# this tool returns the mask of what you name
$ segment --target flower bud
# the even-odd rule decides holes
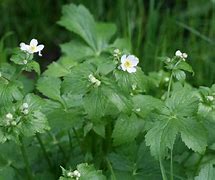
[[[27,109],[29,107],[28,103],[23,103],[22,107],[25,109]]]
[[[7,113],[9,114],[6,114],[6,118],[12,120],[13,119],[13,115],[11,113]]]

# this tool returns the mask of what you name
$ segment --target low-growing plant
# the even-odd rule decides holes
[[[215,84],[211,88],[205,87],[194,88],[186,82],[186,73],[195,75],[189,63],[188,55],[177,50],[174,56],[161,58],[165,68],[157,72],[153,72],[146,75],[138,65],[139,61],[145,61],[131,54],[129,41],[115,37],[116,27],[110,23],[96,22],[88,10],[81,5],[78,6],[71,4],[63,7],[63,14],[58,24],[71,31],[74,36],[70,42],[61,45],[63,55],[58,61],[53,63],[41,74],[39,65],[34,59],[35,52],[41,56],[44,45],[38,45],[37,39],[32,39],[29,44],[21,43],[19,48],[15,49],[10,59],[11,63],[1,63],[0,72],[0,153],[0,179],[57,179],[64,180],[68,179],[83,180],[87,179],[96,180],[111,179],[115,180],[152,179],[156,180],[179,179],[211,180],[215,177],[214,160],[215,94]]]

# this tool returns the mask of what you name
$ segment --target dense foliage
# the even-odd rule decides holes
[[[62,57],[48,66],[46,70],[41,74],[40,66],[34,59],[36,52],[40,55],[44,45],[38,45],[37,39],[32,39],[30,44],[21,43],[19,48],[15,49],[9,63],[1,63],[0,70],[0,157],[0,179],[58,179],[62,180],[71,179],[82,180],[89,179],[96,180],[111,179],[116,180],[125,179],[129,180],[136,179],[179,179],[212,180],[215,173],[214,165],[215,91],[215,86],[194,88],[186,82],[186,75],[195,75],[189,63],[190,56],[177,50],[174,56],[159,58],[164,66],[159,72],[144,73],[138,63],[145,60],[130,54],[131,50],[129,39],[115,37],[117,29],[114,24],[101,22],[97,22],[87,9],[81,5],[70,4],[63,7],[62,16],[58,23],[74,35],[72,40],[61,45]]]

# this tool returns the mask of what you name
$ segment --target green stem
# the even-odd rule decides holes
[[[82,148],[82,146],[81,141],[77,132],[75,128],[73,128],[73,131],[77,140],[79,145],[82,152],[84,152]]]
[[[111,179],[114,180],[116,180],[116,177],[111,164],[108,158],[106,158],[106,161],[109,169],[111,173],[112,177]]]
[[[70,147],[71,151],[73,147],[72,144],[72,137],[70,131],[71,130],[68,130],[68,134]]]
[[[52,165],[47,152],[42,140],[39,134],[37,132],[36,137],[39,143],[42,150],[44,156],[51,171],[52,168]]]
[[[20,147],[23,158],[26,168],[27,174],[28,174],[28,178],[29,180],[33,180],[33,177],[29,162],[29,161],[26,150],[22,137],[20,137],[20,141],[21,143]]]
[[[172,71],[170,78],[168,86],[167,96],[167,100],[170,96],[170,92],[173,78],[173,73]]]
[[[168,87],[167,96],[167,100],[170,96],[170,92],[173,78],[173,71],[181,61],[180,59],[174,66],[172,70],[169,82]]]
[[[173,147],[171,148],[170,161],[170,176],[171,178],[169,179],[174,180],[174,179],[173,175],[174,177],[173,172]]]
[[[162,178],[163,180],[167,180],[167,175],[166,177],[165,169],[163,165],[161,157],[159,157],[160,168],[162,176]]]

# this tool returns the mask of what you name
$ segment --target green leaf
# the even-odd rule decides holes
[[[215,174],[215,170],[213,166],[213,164],[207,164],[203,166],[200,171],[199,175],[195,177],[195,180],[214,180]]]
[[[94,125],[93,123],[93,128],[94,132],[101,136],[101,137],[105,138],[105,124],[103,123],[95,123]]]
[[[158,159],[161,157],[165,156],[167,151],[167,146],[169,149],[173,148],[173,146],[178,130],[177,126],[175,124],[174,119],[164,119],[160,121],[159,120],[155,123],[154,124],[152,128],[148,131],[145,137],[147,146],[150,146],[151,154]]]
[[[180,70],[175,70],[173,74],[178,81],[184,81],[186,79],[186,75],[184,71]]]
[[[0,106],[3,105],[13,102],[15,100],[21,100],[23,97],[23,95],[21,91],[22,87],[22,84],[20,82],[16,81],[13,82],[9,81],[11,82],[6,81],[2,83],[0,80]]]
[[[181,135],[182,140],[186,145],[189,148],[196,152],[202,153],[206,150],[207,142],[207,133],[205,128],[201,123],[196,121],[197,120],[191,117],[189,117],[187,118],[181,119],[179,124],[178,124]]]
[[[93,17],[90,13],[85,7],[81,5],[77,6],[73,4],[68,5],[64,6],[62,11],[63,15],[58,23],[66,28],[71,31],[77,34],[82,37],[85,42],[94,50],[98,49],[97,48],[96,43],[96,24]]]
[[[187,62],[183,61],[182,61],[177,65],[177,69],[180,69],[194,74],[194,72],[192,68]]]
[[[59,78],[55,77],[50,77],[52,76],[46,77],[47,76],[43,77],[42,77],[38,80],[37,85],[37,89],[44,95],[54,100],[60,101],[61,103],[61,94],[60,90],[61,86],[61,80]]]
[[[65,67],[59,63],[53,62],[53,63],[49,65],[47,70],[43,73],[45,76],[60,77],[62,77],[70,73],[70,70]]]
[[[198,101],[194,95],[194,94],[190,89],[185,87],[183,88],[178,88],[181,86],[177,86],[177,89],[175,88],[170,98],[166,100],[166,107],[163,107],[158,114],[151,117],[150,118],[155,120],[154,125],[152,125],[151,129],[147,132],[146,137],[146,142],[147,146],[150,146],[151,151],[152,155],[156,157],[156,158],[166,156],[167,148],[171,149],[174,143],[176,135],[180,132],[182,140],[186,145],[186,146],[196,152],[202,153],[205,151],[207,144],[207,135],[206,130],[202,123],[198,121],[196,116],[198,105]]]
[[[76,40],[72,40],[71,42],[67,43],[61,45],[61,49],[64,54],[74,61],[76,61],[80,62],[84,60],[86,60],[90,57],[91,57],[95,56],[95,52],[88,46],[84,43],[80,41]]]
[[[97,87],[90,92],[90,93],[85,96],[83,100],[84,102],[84,108],[88,115],[90,119],[96,120],[100,118],[105,115],[105,110],[107,105],[107,101],[105,96],[102,91],[101,88]]]
[[[116,32],[116,26],[114,24],[108,23],[97,23],[96,26],[97,38],[97,42],[98,52],[102,52],[104,49],[108,47],[108,43],[112,37]]]
[[[43,102],[43,101],[40,97],[33,94],[29,94],[24,98],[23,102],[28,104],[28,106],[29,114],[25,115],[22,120],[20,124],[18,124],[19,129],[20,127],[20,132],[25,136],[31,136],[36,134],[34,133],[44,133],[45,131],[50,129],[46,116],[40,110],[42,106]]]
[[[83,63],[83,64],[78,65],[71,69],[71,73],[67,75],[64,79],[64,80],[62,84],[62,89],[63,93],[80,94],[84,94],[88,89],[91,84],[89,80],[89,76],[91,73],[92,75],[95,70],[95,69],[92,65],[87,63]]]
[[[77,168],[81,175],[80,180],[90,180],[88,179],[97,180],[106,180],[105,176],[102,173],[102,171],[96,170],[93,165],[83,164],[79,164],[77,167]]]
[[[133,113],[130,117],[124,114],[125,115],[122,115],[117,119],[113,132],[112,136],[113,138],[114,145],[122,145],[120,144],[128,143],[134,141],[143,128],[144,122],[140,119],[134,114]]]
[[[39,76],[41,72],[40,71],[40,67],[39,63],[38,63],[34,61],[31,61],[25,65],[23,69],[26,71],[31,72],[33,69]]]
[[[132,101],[133,99],[133,106],[134,106],[133,108],[138,115],[139,115],[143,118],[144,118],[149,114],[154,111],[157,110],[157,111],[162,109],[164,107],[164,103],[160,100],[148,95],[135,95],[137,96],[133,96]]]
[[[131,51],[131,43],[129,39],[128,39],[119,38],[115,40],[114,43],[109,46],[111,49],[116,49],[116,48],[120,49],[123,53],[130,53]]]

